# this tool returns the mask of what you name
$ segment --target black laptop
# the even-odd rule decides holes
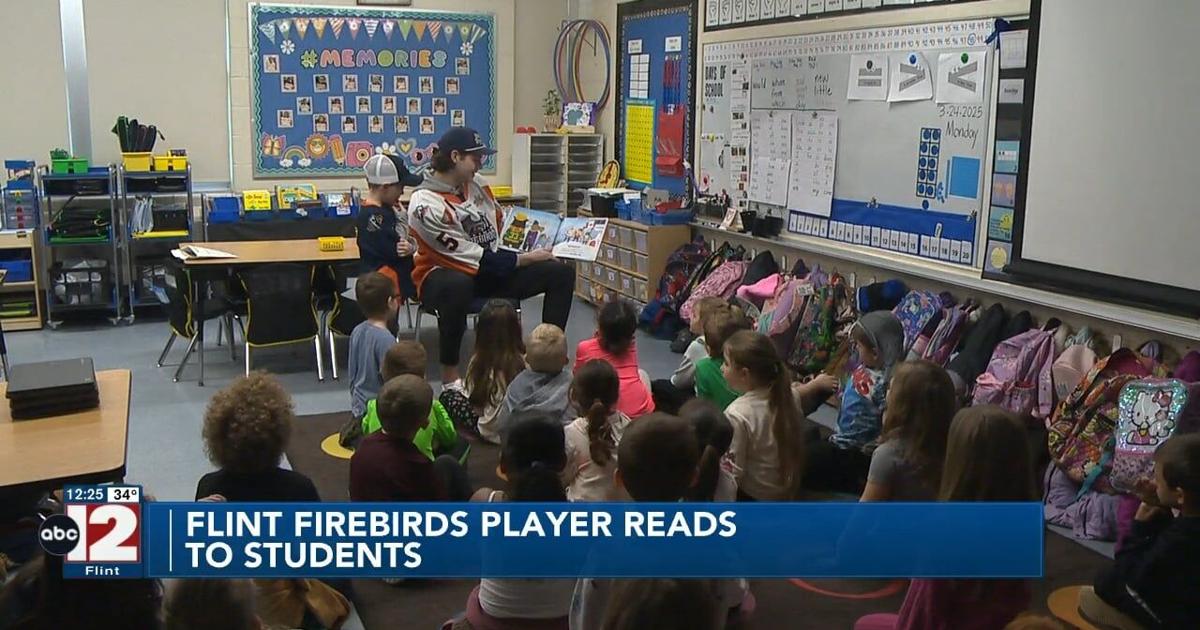
[[[98,407],[99,401],[98,392],[92,358],[78,358],[74,359],[13,365],[6,394],[9,402],[13,419],[29,419],[69,413]]]

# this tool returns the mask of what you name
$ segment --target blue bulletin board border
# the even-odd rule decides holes
[[[254,118],[253,175],[284,178],[358,175],[367,156],[382,152],[401,155],[415,171],[427,164],[441,134],[452,126],[463,125],[476,129],[489,146],[496,147],[496,94],[495,19],[492,13],[483,13],[252,3],[248,14],[251,98]],[[488,175],[496,171],[496,157],[486,159],[482,172]],[[353,54],[351,65],[362,72],[345,72],[342,60]],[[354,119],[348,132],[342,119]],[[323,90],[318,90],[318,76],[324,76]],[[339,96],[341,112],[332,111]],[[294,77],[291,86],[286,85],[285,75]],[[365,97],[365,112],[358,104]]]
[[[696,95],[695,86],[695,70],[697,62],[698,3],[685,0],[644,0],[640,3],[618,4],[616,83],[618,87],[615,132],[615,158],[623,167],[625,150],[625,107],[630,103],[653,101],[660,104],[667,103],[663,82],[665,53],[663,45],[667,37],[681,37],[680,64],[679,72],[682,94],[676,94],[676,101],[684,104],[682,160],[692,164],[693,158]],[[643,52],[650,55],[649,90],[645,99],[630,97],[631,74],[629,40],[644,39]],[[653,157],[655,162],[652,183],[628,182],[631,188],[640,189],[649,187],[666,190],[672,198],[686,198],[690,179],[687,173],[677,176],[660,174],[658,164],[660,138],[656,137]],[[655,123],[655,134],[661,133],[660,118],[662,112],[656,110]]]

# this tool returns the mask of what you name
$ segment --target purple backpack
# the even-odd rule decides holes
[[[714,270],[695,287],[680,309],[680,314],[683,319],[690,322],[693,316],[695,307],[702,298],[712,296],[726,298],[732,297],[745,275],[747,263],[740,261],[730,261],[722,264]]]
[[[1118,403],[1119,417],[1115,434],[1115,447],[1109,481],[1116,490],[1133,493],[1141,482],[1154,480],[1153,454],[1161,444],[1174,435],[1193,431],[1200,416],[1200,385],[1186,383],[1177,379],[1146,378],[1128,383],[1121,391]]]
[[[892,311],[903,327],[905,338],[903,355],[907,354],[923,330],[936,318],[940,317],[942,309],[942,300],[937,294],[927,291],[910,291]]]
[[[1031,415],[1035,418],[1045,418],[1052,412],[1053,394],[1049,373],[1053,363],[1055,347],[1052,331],[1033,329],[1001,342],[996,348],[985,372],[977,378],[973,398],[973,405],[991,404],[999,406],[1022,416]]]

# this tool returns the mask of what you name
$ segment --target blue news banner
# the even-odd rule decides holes
[[[907,503],[569,504],[347,504],[148,503],[142,503],[140,573],[156,577],[581,577],[724,577],[1041,577],[1043,573],[1043,521],[1040,503]]]

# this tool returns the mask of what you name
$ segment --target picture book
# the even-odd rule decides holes
[[[501,248],[517,252],[526,252],[540,248],[551,248],[555,257],[592,261],[596,259],[609,221],[605,218],[562,218],[550,212],[514,207],[507,212],[501,234]]]
[[[279,186],[276,187],[279,208],[292,208],[297,202],[306,201],[314,201],[318,199],[316,187],[314,184],[293,184],[295,185]]]

